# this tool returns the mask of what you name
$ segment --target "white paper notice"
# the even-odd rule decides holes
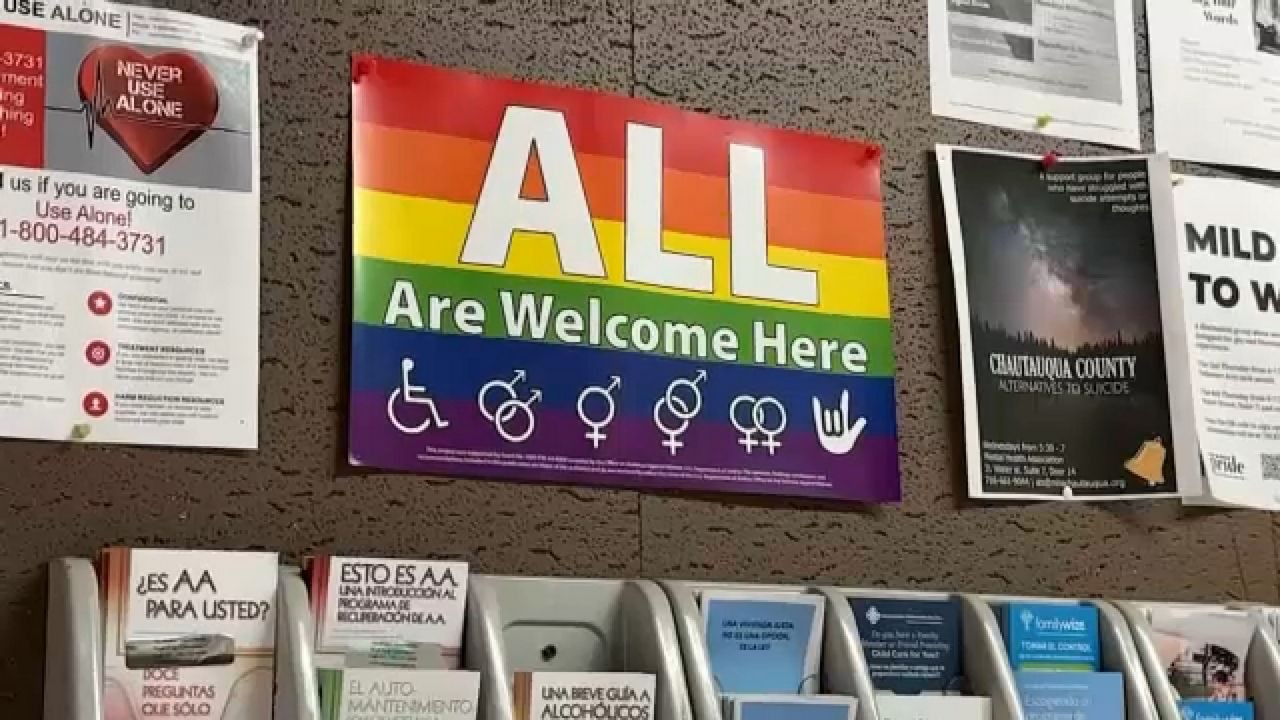
[[[1280,3],[1275,0],[1162,0],[1147,3],[1156,147],[1177,159],[1244,166],[1280,171],[1280,38],[1277,34],[1280,17]]]
[[[1055,136],[1133,148],[1140,147],[1131,0],[929,0],[929,34],[933,114],[1025,131],[1039,131]]]
[[[1174,247],[1160,247],[1162,292],[1181,300],[1166,315],[1166,337],[1179,336],[1186,352],[1185,378],[1170,378],[1171,385],[1189,390],[1186,407],[1192,408],[1199,453],[1185,462],[1202,467],[1204,474],[1188,485],[1186,503],[1243,506],[1280,511],[1280,323],[1280,275],[1276,273],[1277,241],[1280,237],[1280,189],[1237,180],[1184,177],[1173,190],[1178,229]]]
[[[0,435],[48,440],[251,448],[257,445],[259,235],[259,142],[257,30],[183,14],[97,1],[75,3],[7,2],[0,14],[0,315]]]

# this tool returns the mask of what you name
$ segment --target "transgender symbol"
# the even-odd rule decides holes
[[[688,430],[691,420],[700,413],[703,398],[699,384],[707,379],[706,370],[699,370],[693,379],[678,378],[670,383],[663,394],[654,405],[653,418],[656,427],[667,437],[661,443],[674,456],[685,445],[679,438]],[[675,420],[669,424],[664,421],[664,416]]]
[[[729,408],[730,420],[733,425],[742,435],[737,442],[750,454],[757,445],[765,448],[771,456],[782,444],[777,438],[787,427],[787,413],[781,402],[774,397],[768,396],[756,397],[749,395],[740,395],[732,401]],[[749,422],[740,422],[743,406],[750,406]],[[764,440],[755,440],[755,433],[763,434]],[[770,413],[770,407],[776,412]],[[770,414],[775,417],[770,421]]]
[[[577,412],[580,419],[589,429],[584,437],[592,442],[594,448],[598,449],[601,443],[608,436],[601,430],[610,424],[614,418],[616,411],[616,402],[611,393],[621,385],[621,378],[617,376],[611,376],[609,385],[604,387],[600,386],[589,386],[582,391],[578,397],[577,404]],[[589,399],[596,395],[602,399],[602,403],[605,409],[601,416],[593,418],[588,416],[587,406]]]

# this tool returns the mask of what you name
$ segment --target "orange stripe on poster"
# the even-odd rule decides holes
[[[474,204],[479,194],[492,149],[491,142],[357,122],[353,124],[354,176],[356,186],[390,193]],[[768,236],[769,245],[850,257],[883,258],[885,253],[882,208],[878,202],[811,193],[772,186],[767,188]],[[664,229],[694,235],[725,237],[729,236],[728,187],[725,179],[669,169],[664,171]],[[622,222],[625,208],[624,161],[614,158],[577,152],[576,157],[593,217]],[[536,167],[526,176],[525,197],[542,197],[541,174]]]

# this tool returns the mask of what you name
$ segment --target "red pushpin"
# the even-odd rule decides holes
[[[352,83],[357,84],[372,72],[373,68],[373,61],[368,58],[359,58],[354,61],[352,68]]]
[[[1053,168],[1061,160],[1061,156],[1055,151],[1049,151],[1042,156],[1041,163],[1042,167],[1047,170]]]
[[[882,150],[880,146],[876,145],[867,145],[865,152],[865,160],[868,162],[874,162],[879,160],[882,154]]]

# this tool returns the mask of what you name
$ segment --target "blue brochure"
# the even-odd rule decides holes
[[[837,698],[830,696],[793,696],[789,698],[782,698],[775,696],[764,696],[756,698],[744,696],[730,699],[727,705],[726,720],[854,720],[857,702],[854,698]]]
[[[1014,674],[1026,720],[1051,720],[1065,717],[1074,720],[1126,720],[1123,677],[1121,673],[1105,672],[1051,672],[1021,671]]]
[[[1015,670],[1095,671],[1099,669],[1099,654],[1098,613],[1095,606],[1080,604],[1026,603],[1008,603],[1003,610],[1003,625],[1011,666]]]
[[[738,592],[703,592],[702,602],[707,648],[712,672],[720,693],[795,693],[817,689],[818,655],[821,641],[822,599],[819,595],[765,596],[747,597]]]
[[[911,695],[929,692],[959,691],[961,682],[960,623],[958,604],[952,600],[916,600],[885,598],[851,598],[850,605],[855,616],[864,654],[876,689],[889,691],[901,695]]]
[[[1182,720],[1254,720],[1254,711],[1252,702],[1234,701],[1188,700],[1179,703]]]

